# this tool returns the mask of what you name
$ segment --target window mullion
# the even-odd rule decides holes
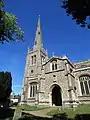
[[[29,93],[31,98],[34,98],[36,94],[37,88],[37,84],[33,83],[35,84],[31,84],[30,87],[30,93]]]
[[[33,95],[32,96],[34,97],[34,84],[33,87],[33,94],[32,92]]]
[[[89,93],[90,95],[90,82],[89,84],[90,80],[87,80],[87,82]]]
[[[89,93],[90,91],[90,78],[88,81],[89,89]]]
[[[32,86],[32,98],[33,96],[33,84]]]
[[[34,95],[36,95],[36,84],[34,87]]]
[[[85,85],[84,81],[82,81],[83,82],[84,92],[86,96],[86,92]]]
[[[87,85],[87,80],[84,81],[86,93],[87,96],[89,94],[88,83]]]
[[[83,76],[82,76],[79,78],[80,82],[80,84],[82,84],[81,86],[83,86],[83,94],[81,95],[90,95],[90,76],[86,75],[85,75]],[[82,91],[82,87],[81,88]],[[83,83],[81,83],[81,82],[82,82]]]

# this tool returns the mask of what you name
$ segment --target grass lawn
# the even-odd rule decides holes
[[[49,107],[37,106],[33,106],[25,105],[21,105],[21,108],[26,111],[33,111],[40,110],[48,108]]]
[[[58,108],[55,110],[53,110],[47,113],[47,115],[54,116],[54,115],[58,115],[64,113],[66,113],[69,118],[73,118],[77,115],[75,114],[90,114],[90,104],[85,104],[87,105],[79,105],[78,107],[74,108],[70,109],[72,108],[69,109],[68,107],[67,109],[65,108],[61,110]]]

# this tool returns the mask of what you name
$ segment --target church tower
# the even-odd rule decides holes
[[[47,59],[48,58],[47,53],[43,47],[42,34],[40,22],[40,16],[39,16],[37,25],[35,38],[33,47],[31,48],[32,49],[28,48],[27,58],[26,59],[26,63],[24,77],[22,91],[21,99],[21,103],[26,103],[24,102],[28,103],[26,102],[30,103],[28,102],[32,103],[37,102],[38,98],[39,85],[39,81],[42,70],[42,65]]]

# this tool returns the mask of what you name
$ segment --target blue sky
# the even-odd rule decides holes
[[[49,56],[51,56],[53,51],[55,54],[56,55],[61,56],[66,54],[73,62],[77,61],[86,60],[90,59],[90,52],[89,54],[90,48],[90,30],[84,28],[80,28],[79,26],[75,24],[75,21],[72,21],[71,17],[66,16],[65,10],[60,7],[60,0],[4,0],[5,2],[5,10],[14,14],[18,17],[18,22],[20,26],[24,31],[25,32],[24,36],[25,38],[25,42],[23,43],[11,43],[3,44],[5,45],[0,44],[0,57],[1,55],[0,62],[0,71],[9,71],[12,73],[13,81],[13,91],[17,94],[21,92],[21,87],[23,79],[24,73],[25,63],[27,52],[27,46],[32,47],[34,40],[36,28],[36,26],[39,13],[41,17],[41,24],[43,35],[44,48],[47,48],[49,53]]]

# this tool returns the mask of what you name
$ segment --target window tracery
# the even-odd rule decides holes
[[[33,98],[36,96],[37,90],[37,83],[31,83],[30,86],[30,97]]]
[[[79,77],[80,85],[81,87],[81,91],[82,95],[90,95],[90,76],[88,75],[83,75]]]
[[[52,70],[57,70],[57,60],[53,61],[52,62]]]

